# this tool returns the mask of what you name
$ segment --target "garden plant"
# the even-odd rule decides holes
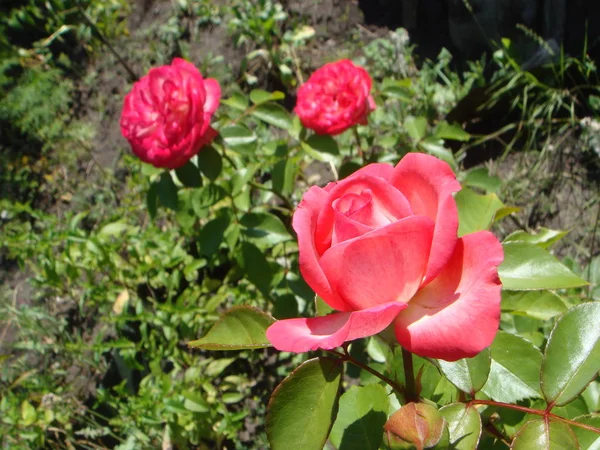
[[[451,106],[485,78],[475,63],[459,77],[451,72],[447,53],[421,67],[419,75],[402,73],[380,53],[397,43],[398,32],[365,48],[361,58],[332,57],[306,73],[297,52],[315,31],[300,20],[291,23],[279,2],[261,1],[231,5],[231,35],[237,43],[254,42],[258,47],[242,60],[243,81],[233,83],[210,63],[195,65],[185,52],[143,64],[145,72],[136,73],[113,45],[110,52],[132,82],[119,95],[119,131],[128,144],[121,171],[100,169],[93,185],[63,190],[60,169],[35,177],[48,161],[10,163],[11,201],[1,199],[2,238],[6,257],[28,272],[29,282],[51,307],[17,304],[17,292],[1,304],[3,340],[17,326],[11,353],[0,353],[0,448],[97,448],[362,450],[367,449],[594,449],[600,447],[600,262],[594,228],[584,263],[553,251],[571,230],[527,227],[518,217],[521,208],[503,202],[500,177],[487,165],[465,169],[466,148],[498,138],[470,133],[463,124],[444,118]],[[77,123],[61,123],[64,107],[55,108],[51,118],[24,120],[0,105],[0,119],[13,122],[13,135],[60,147],[65,155],[92,138]],[[38,83],[48,87],[70,69],[49,47],[32,46],[27,55],[42,65],[20,66],[19,51],[6,44],[7,66],[23,71],[19,83],[0,79],[11,91],[2,98],[7,106]],[[99,1],[77,2],[87,52],[112,40],[106,17],[96,11],[114,11]],[[512,70],[519,74],[507,86],[524,96],[545,84],[514,66],[508,43],[493,56],[504,72],[496,76],[497,97]],[[555,130],[541,125],[545,115],[536,108],[535,119],[509,129],[532,133],[502,143],[505,156],[516,143],[553,139]],[[215,27],[223,11],[209,2],[183,2],[174,18],[195,16]],[[43,210],[30,192],[73,205],[68,211]],[[180,40],[169,27],[159,29],[166,48],[178,47]],[[535,99],[545,106],[578,101],[562,88],[559,100]],[[13,16],[38,21],[43,17],[33,4]],[[251,63],[263,57],[265,72],[255,76]],[[532,105],[514,100],[513,109],[525,115]],[[74,87],[67,81],[56,92],[66,96]],[[81,168],[77,184],[95,172]],[[260,76],[278,81],[257,86]]]

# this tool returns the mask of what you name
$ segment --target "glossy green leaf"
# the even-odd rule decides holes
[[[572,427],[573,430],[578,440],[581,450],[600,450],[600,433],[577,427]],[[597,428],[600,428],[600,414],[591,414],[589,415],[579,416],[573,419],[577,422]]]
[[[501,307],[503,312],[511,312],[512,314],[529,317],[541,320],[548,320],[563,313],[567,310],[567,306],[559,296],[550,291],[503,291]]]
[[[169,172],[163,172],[161,176],[157,186],[157,190],[158,198],[161,204],[166,207],[173,210],[177,210],[178,204],[178,190]]]
[[[409,116],[405,118],[404,124],[404,128],[410,137],[413,141],[417,142],[424,138],[426,134],[427,130],[427,119],[424,117],[419,117]]]
[[[543,248],[548,248],[568,234],[568,231],[553,230],[542,227],[536,234],[531,234],[524,231],[517,231],[512,233],[504,239],[504,243],[514,242],[518,242],[531,244],[539,246]]]
[[[221,103],[231,107],[235,109],[243,111],[247,109],[249,105],[248,98],[244,95],[240,93],[234,93],[228,98],[219,100]]]
[[[223,215],[208,222],[201,228],[199,235],[198,242],[200,249],[200,253],[205,256],[211,256],[217,251],[223,241],[224,241],[225,233],[230,223],[229,217]]]
[[[526,243],[515,242],[503,244],[504,252],[504,261],[499,268],[499,273],[504,289],[516,290],[561,289],[582,286],[588,284],[576,275],[549,253],[539,246]]]
[[[284,196],[290,196],[294,188],[295,178],[296,172],[298,168],[297,162],[291,158],[286,158],[281,160],[280,160],[275,164],[271,173],[273,188],[276,192]]]
[[[459,236],[463,236],[478,231],[489,229],[498,210],[502,208],[504,205],[495,194],[491,193],[486,195],[478,194],[469,188],[465,187],[456,194],[455,198],[458,209],[459,217],[459,228],[458,232]]]
[[[386,422],[389,410],[389,399],[385,388],[378,384],[372,384],[363,387],[353,386],[341,396],[339,404],[339,411],[329,437],[331,441],[337,450],[378,450],[382,442],[383,432],[383,427]]]
[[[274,103],[266,103],[258,106],[251,114],[258,119],[282,129],[287,130],[292,127],[292,121],[289,112],[281,105]]]
[[[210,146],[206,146],[197,154],[198,162],[198,166],[200,170],[206,177],[212,181],[215,181],[219,176],[222,170],[222,164],[223,166],[222,158],[218,151],[214,147]]]
[[[257,287],[265,297],[268,297],[270,293],[270,289],[273,278],[272,270],[265,256],[261,250],[253,244],[249,242],[243,242],[242,245],[241,250],[238,254],[238,260],[241,266],[244,270],[249,281]]]
[[[542,354],[534,345],[522,338],[500,330],[490,348],[492,361],[488,379],[482,390],[487,396],[497,401],[512,403],[528,398],[534,398],[541,397],[540,384],[540,371],[542,360]]]
[[[205,336],[200,339],[188,343],[189,347],[210,350],[234,350],[263,348],[271,346],[265,335],[266,330],[275,320],[269,315],[256,308],[248,306],[235,306],[224,313],[208,332]]]
[[[326,441],[337,414],[339,395],[342,378],[342,365],[337,361],[327,358],[316,358],[305,362],[296,369],[275,389],[268,404],[266,421],[267,435],[272,450],[289,450],[293,448],[305,450],[322,450]]]
[[[473,407],[469,407],[465,404],[461,403],[455,403],[442,407],[439,411],[443,418],[447,421],[449,434],[450,448],[457,450],[476,450],[478,445],[482,430],[481,418],[477,410]]]
[[[234,197],[237,195],[250,185],[248,184],[253,180],[258,169],[258,164],[252,164],[237,170],[232,177],[231,184],[231,193]]]
[[[445,121],[441,121],[437,127],[434,133],[435,137],[448,140],[463,141],[467,141],[471,138],[470,134],[465,131],[460,125],[456,124],[450,124]]]
[[[186,164],[176,169],[175,170],[178,179],[184,186],[189,187],[200,187],[202,184],[202,179],[199,171],[197,167],[189,160]]]
[[[220,129],[219,131],[220,135],[227,146],[233,150],[240,153],[250,153],[256,150],[257,140],[256,134],[243,125],[230,125]]]
[[[250,99],[253,103],[257,105],[271,101],[281,100],[285,98],[285,94],[280,91],[269,92],[261,89],[253,89],[249,95]]]
[[[489,376],[491,364],[491,358],[489,349],[485,349],[473,358],[467,358],[452,362],[440,360],[437,362],[443,375],[458,388],[467,393],[473,394],[481,389],[485,384]]]
[[[312,135],[304,142],[302,142],[302,148],[308,155],[320,161],[328,162],[336,160],[340,153],[337,143],[333,137],[326,135]]]
[[[270,213],[247,213],[240,219],[240,223],[243,227],[242,232],[250,241],[259,246],[272,246],[278,243],[284,242],[292,239],[292,237],[281,220],[276,216]]]
[[[558,320],[550,335],[545,351],[541,374],[542,390],[546,399],[549,403],[561,406],[569,402],[582,392],[585,388],[596,376],[600,368],[600,302],[590,302],[573,307]]]
[[[212,183],[211,183],[199,188],[198,188],[191,192],[192,205],[196,214],[200,217],[204,217],[206,215],[207,209],[225,198],[227,195],[225,191],[222,187]]]
[[[580,448],[576,436],[568,425],[554,420],[547,421],[541,418],[528,421],[517,433],[511,445],[511,450],[575,450]]]
[[[474,169],[468,172],[464,180],[463,184],[473,187],[481,189],[488,193],[493,193],[497,192],[500,188],[502,183],[499,177],[495,176],[489,174],[488,169],[484,167],[479,167],[481,168]]]

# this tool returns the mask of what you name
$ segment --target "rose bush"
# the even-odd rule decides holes
[[[370,95],[372,81],[366,70],[356,66],[349,60],[342,60],[337,62],[327,64],[315,71],[306,82],[298,89],[296,106],[294,110],[302,122],[303,126],[323,135],[336,135],[357,124],[366,124],[368,114],[375,109],[374,99]]]
[[[211,118],[219,104],[221,92],[219,83],[213,79],[204,79],[198,69],[193,64],[176,57],[171,64],[151,69],[148,74],[135,83],[132,89],[125,98],[120,123],[122,135],[129,141],[133,151],[140,159],[157,167],[172,169],[182,166],[205,145],[211,142],[217,133],[210,125]]]
[[[487,230],[457,238],[458,213],[453,194],[461,189],[450,167],[439,159],[425,154],[409,153],[394,167],[387,164],[370,164],[345,179],[322,188],[313,186],[305,194],[293,217],[293,227],[298,236],[300,270],[306,282],[328,305],[339,312],[317,318],[299,318],[277,321],[267,331],[267,337],[276,349],[293,352],[335,348],[348,341],[376,334],[393,324],[396,337],[401,346],[418,355],[451,361],[475,355],[491,344],[499,325],[501,288],[497,268],[503,259],[503,250],[498,240]]]

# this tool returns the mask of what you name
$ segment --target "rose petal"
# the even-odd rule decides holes
[[[277,321],[267,329],[266,336],[277,350],[300,353],[318,349],[332,349],[341,345],[345,342],[376,334],[382,331],[391,324],[400,311],[407,307],[405,303],[394,302],[382,304],[369,309],[353,312],[336,313],[321,317],[309,318],[300,318]]]
[[[408,302],[417,291],[424,276],[432,239],[434,223],[425,216],[411,216],[363,235],[358,238],[341,243],[327,250],[320,259],[320,264],[325,275],[329,281],[332,291],[336,293],[346,306],[344,310],[361,310],[392,301]]]
[[[205,119],[207,114],[209,119],[214,113],[218,107],[221,95],[221,89],[219,84],[217,80],[208,78],[204,80],[204,88],[206,92],[206,100],[204,106]]]
[[[380,176],[372,176],[368,174],[362,174],[362,169],[348,178],[339,182],[329,191],[329,196],[325,201],[325,205],[320,211],[316,228],[315,243],[317,251],[321,256],[332,244],[332,233],[334,228],[335,212],[332,205],[335,200],[347,194],[360,194],[367,189],[371,190],[371,195],[375,210],[388,218],[392,222],[413,215],[409,202],[401,192]],[[385,173],[383,167],[378,167],[372,173]]]
[[[395,332],[400,345],[417,355],[451,361],[474,356],[491,344],[497,332],[500,316],[500,296],[501,286],[496,269],[503,259],[502,247],[494,235],[487,231],[480,231],[459,239],[450,261],[437,278],[417,293],[410,303],[408,308],[399,315],[395,323]]]
[[[391,164],[383,163],[372,163],[363,167],[357,171],[345,178],[345,180],[349,180],[355,177],[364,176],[364,175],[371,176],[379,177],[385,180],[390,180],[394,174],[394,168]]]
[[[328,196],[327,192],[323,189],[313,185],[304,195],[300,203],[293,216],[292,225],[298,236],[299,256],[299,266],[303,277],[306,282],[328,305],[337,310],[342,311],[350,310],[348,308],[331,289],[330,285],[319,263],[319,256],[316,249],[314,238],[317,222],[317,218],[320,211],[325,207]]]
[[[437,276],[451,256],[457,241],[458,221],[458,211],[452,194],[460,190],[461,188],[452,170],[448,164],[432,156],[419,153],[409,153],[397,164],[391,183],[404,194],[408,200],[415,215],[424,215],[435,221],[435,230],[429,263],[425,280],[425,285]]]

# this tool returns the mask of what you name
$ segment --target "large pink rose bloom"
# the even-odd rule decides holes
[[[349,60],[343,60],[327,64],[315,71],[306,82],[297,91],[297,104],[294,110],[300,119],[304,127],[314,130],[317,134],[326,135],[336,135],[357,124],[366,124],[368,114],[375,109],[375,103],[370,94],[372,83],[370,76],[365,69],[356,66]]]
[[[392,324],[398,341],[402,347],[418,355],[451,361],[475,355],[491,344],[499,325],[501,288],[497,268],[504,258],[500,242],[487,230],[457,238],[458,214],[453,194],[461,189],[450,167],[439,159],[423,154],[409,153],[394,167],[387,164],[370,164],[340,182],[328,184],[325,188],[311,187],[305,194],[293,218],[293,226],[298,235],[300,269],[305,280],[324,301],[338,312],[323,317],[280,320],[267,329],[267,336],[275,348],[283,351],[302,352],[318,349],[332,349],[348,341],[376,334]]]
[[[182,166],[205,145],[211,142],[217,133],[210,125],[211,118],[219,104],[221,92],[218,82],[213,79],[204,79],[198,69],[192,64],[180,58],[174,58],[172,64],[151,69],[148,74],[135,83],[132,90],[125,98],[120,123],[122,135],[129,141],[133,151],[140,159],[157,167],[172,169]]]

